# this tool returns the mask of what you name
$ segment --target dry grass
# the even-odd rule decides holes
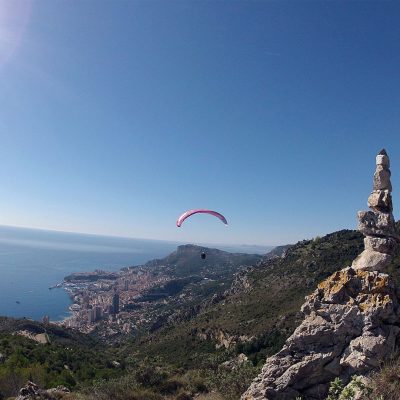
[[[392,360],[387,362],[380,370],[371,376],[371,385],[372,391],[370,399],[377,400],[375,399],[384,400],[400,400],[400,358],[396,356],[396,358]]]
[[[202,394],[196,397],[196,400],[224,400],[224,398],[219,394],[215,392],[212,392],[208,393]]]

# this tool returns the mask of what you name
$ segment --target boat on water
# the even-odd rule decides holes
[[[62,283],[59,283],[53,286],[49,287],[49,290],[51,290],[55,288],[59,288],[62,287]]]

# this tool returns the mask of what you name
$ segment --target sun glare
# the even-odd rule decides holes
[[[3,65],[13,57],[23,38],[31,12],[32,4],[32,0],[19,1],[17,2],[4,0],[0,0],[0,67]]]

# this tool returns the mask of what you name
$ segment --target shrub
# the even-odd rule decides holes
[[[188,395],[190,394],[184,393],[180,393],[176,398],[176,400],[193,400],[192,396]]]
[[[158,388],[161,394],[173,394],[177,392],[177,390],[183,386],[182,382],[179,381],[175,379],[168,379],[162,382],[161,382]]]
[[[139,383],[145,387],[150,387],[157,386],[161,384],[161,382],[165,380],[167,376],[165,372],[164,372],[159,368],[153,366],[147,365],[149,366],[144,366],[139,368],[136,373],[136,378]]]
[[[337,377],[331,383],[329,389],[329,395],[326,400],[339,400],[339,398],[344,388],[344,384],[341,379]]]
[[[381,370],[377,372],[371,376],[371,392],[370,398],[376,400],[374,399],[391,400],[398,400],[400,391],[400,358],[396,358],[387,362],[382,366]]]
[[[237,400],[249,386],[254,377],[258,374],[259,370],[258,368],[252,366],[251,363],[246,363],[231,371],[227,371],[222,369],[211,373],[208,377],[209,386],[215,388],[218,392],[222,394],[224,399],[229,400]]]
[[[202,375],[200,371],[196,370],[190,370],[184,375],[183,380],[184,380],[186,389],[192,394],[200,393],[204,393],[209,391],[209,389],[206,383],[204,374]]]
[[[329,395],[326,400],[351,400],[355,399],[357,393],[357,398],[361,397],[366,400],[371,392],[371,388],[367,387],[363,380],[365,378],[358,376],[353,376],[351,381],[346,387],[340,378],[336,378],[336,379],[332,381],[329,390]],[[380,400],[378,399],[374,397],[374,400]]]

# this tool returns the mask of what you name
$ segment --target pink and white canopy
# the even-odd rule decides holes
[[[218,218],[226,225],[228,225],[228,223],[225,217],[221,214],[215,211],[210,210],[206,209],[192,209],[194,210],[189,210],[182,214],[178,219],[176,223],[177,227],[181,227],[182,223],[189,217],[195,214],[200,213],[204,213],[212,215]]]

